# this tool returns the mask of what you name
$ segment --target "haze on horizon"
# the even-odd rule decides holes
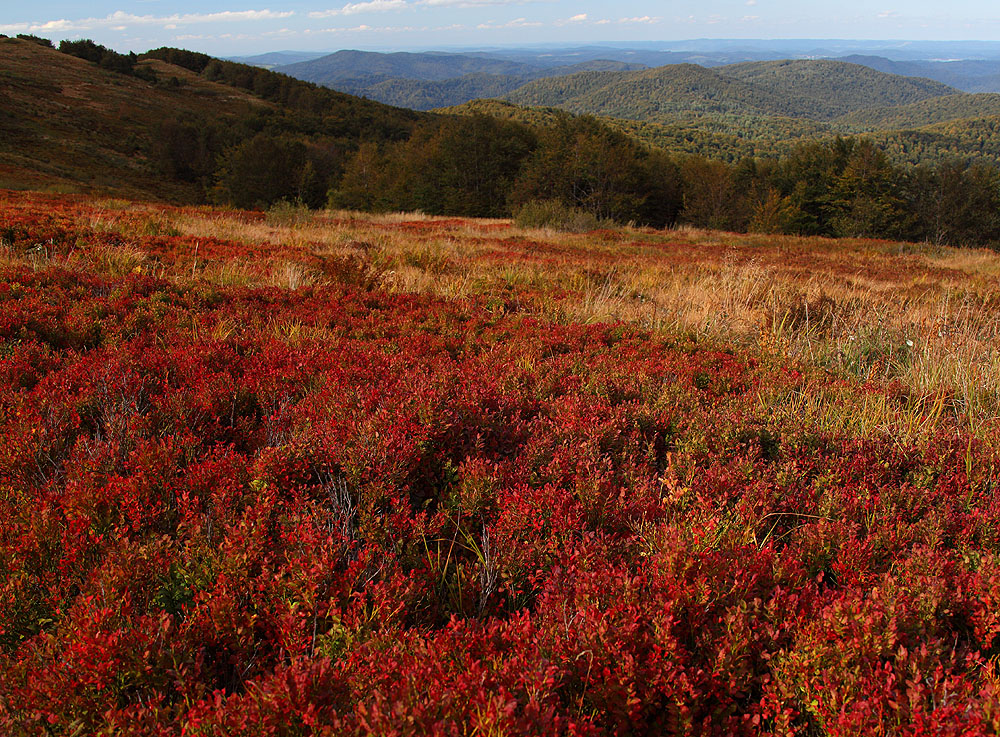
[[[874,7],[866,0],[814,3],[795,0],[712,0],[665,3],[648,0],[624,0],[614,3],[573,0],[358,0],[304,0],[258,4],[251,0],[96,0],[85,5],[65,0],[51,0],[5,7],[0,24],[0,34],[37,34],[54,40],[88,38],[122,51],[142,51],[167,44],[222,55],[258,53],[282,49],[320,51],[347,48],[387,50],[524,45],[547,43],[567,45],[606,42],[644,42],[704,38],[781,39],[1000,40],[1000,10],[988,0],[957,0],[946,6],[925,0],[905,3],[887,0]]]

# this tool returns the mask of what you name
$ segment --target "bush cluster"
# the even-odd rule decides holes
[[[532,200],[519,207],[514,214],[514,223],[520,227],[529,228],[548,228],[570,232],[585,232],[595,230],[603,225],[593,214],[577,208],[568,207],[558,200],[548,200],[544,201]]]
[[[155,73],[147,67],[138,65],[140,58],[134,53],[122,54],[87,39],[76,41],[62,40],[59,45],[59,51],[94,63],[101,67],[110,71],[140,78],[150,82],[157,81]]]

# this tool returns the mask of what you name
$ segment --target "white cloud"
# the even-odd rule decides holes
[[[555,21],[554,25],[561,27],[571,24],[607,25],[615,23],[620,24],[655,24],[661,22],[661,17],[646,16],[624,17],[614,20],[606,18],[600,19],[591,19],[588,14],[579,14],[569,18]],[[482,28],[493,28],[500,26],[487,25],[483,24]]]
[[[521,5],[536,2],[541,2],[545,0],[421,0],[416,4],[432,7],[449,7],[470,8],[492,6],[500,6]]]
[[[349,3],[339,9],[333,9],[321,11],[309,12],[309,18],[322,18],[373,12],[381,12],[401,10],[410,6],[405,0],[369,0],[365,2]]]
[[[481,30],[493,30],[517,28],[528,28],[539,27],[543,25],[541,22],[534,22],[522,17],[505,23],[499,23],[492,21],[478,25],[477,28]]]
[[[427,33],[446,32],[458,30],[465,30],[466,27],[460,24],[439,27],[391,26],[373,26],[365,24],[352,27],[344,27],[314,28],[305,29],[301,33],[306,36],[316,35],[370,33],[392,33],[396,34],[403,33]]]
[[[648,16],[634,17],[624,17],[619,19],[617,23],[626,24],[653,24],[661,22],[661,18],[657,17],[653,17],[646,15]]]
[[[246,21],[262,21],[284,19],[295,15],[294,11],[273,11],[265,8],[264,10],[226,11],[211,13],[176,14],[169,16],[135,15],[121,11],[116,11],[103,18],[86,18],[73,20],[63,19],[4,25],[0,25],[0,33],[33,32],[69,33],[99,29],[118,29],[136,26],[147,26],[176,27],[182,25],[191,25]]]
[[[310,18],[324,18],[376,12],[399,11],[420,6],[426,7],[459,8],[467,8],[521,5],[536,2],[543,2],[548,0],[414,0],[365,0],[361,2],[349,3],[340,8],[336,8],[320,11],[315,11],[308,14]]]

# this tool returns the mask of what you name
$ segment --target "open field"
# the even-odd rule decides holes
[[[0,191],[0,559],[0,731],[12,734],[617,734],[994,734],[1000,727],[1000,434],[1000,255],[897,243],[627,229],[572,234],[516,229],[509,222],[312,212],[279,206],[263,213]]]

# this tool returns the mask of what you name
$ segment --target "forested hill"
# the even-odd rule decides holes
[[[773,159],[789,156],[800,146],[813,141],[832,142],[839,136],[863,135],[874,142],[898,165],[931,165],[952,161],[982,161],[1000,167],[1000,95],[950,95],[896,108],[881,108],[859,112],[830,123],[788,118],[736,118],[732,116],[709,116],[677,123],[661,123],[604,117],[602,122],[636,140],[674,154],[691,154],[734,164],[746,158]],[[465,116],[484,115],[538,127],[557,126],[565,112],[553,107],[525,107],[501,100],[475,100],[464,104],[440,109],[436,112]]]
[[[830,120],[857,110],[878,106],[894,106],[910,104],[960,92],[955,89],[934,80],[885,73],[868,67],[835,60],[784,60],[743,63],[721,67],[715,71],[729,78],[740,80],[758,90],[770,92],[786,103],[775,110],[775,114],[822,120]]]
[[[473,99],[503,96],[532,80],[545,77],[566,75],[584,71],[627,71],[647,68],[641,64],[610,60],[591,59],[571,64],[547,64],[537,59],[530,62],[471,54],[421,52],[382,53],[344,50],[317,59],[276,67],[276,71],[337,90],[392,105],[421,110],[460,104]]]
[[[518,61],[491,58],[478,55],[428,52],[416,53],[409,52],[383,53],[352,50],[343,50],[320,58],[283,66],[279,70],[297,78],[325,85],[332,85],[339,80],[371,78],[391,78],[436,81],[453,78],[473,73],[524,76],[533,75],[540,69],[536,66]]]
[[[839,60],[863,65],[892,74],[923,77],[941,82],[966,92],[1000,92],[1000,60],[992,59],[930,60],[918,60],[900,61],[872,55],[849,55]]]
[[[960,94],[933,98],[915,103],[893,107],[875,107],[856,111],[842,117],[837,122],[845,126],[858,130],[875,130],[908,129],[940,124],[961,120],[1000,116],[1000,94],[988,93]]]
[[[706,114],[751,117],[781,117],[829,121],[854,111],[876,106],[901,105],[957,93],[955,89],[934,81],[888,74],[859,65],[827,60],[755,62],[709,69],[691,64],[673,65],[635,72],[593,72],[534,81],[505,96],[506,100],[525,105],[558,107],[572,112],[655,122],[675,122]]]

